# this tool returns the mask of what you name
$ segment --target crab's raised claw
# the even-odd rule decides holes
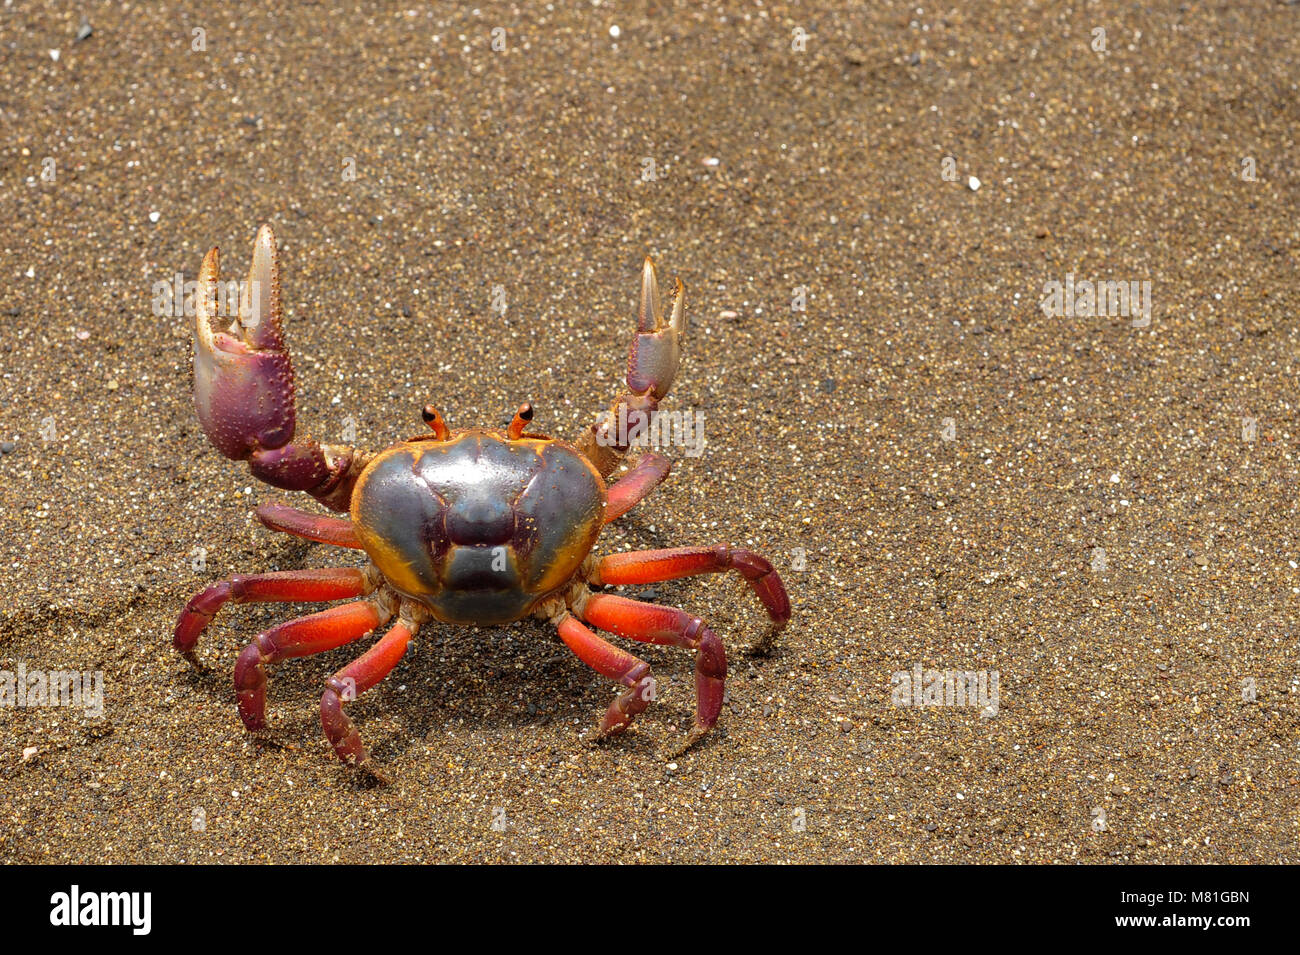
[[[685,330],[684,287],[680,279],[675,280],[674,297],[669,320],[664,319],[656,271],[652,260],[647,256],[643,263],[641,292],[636,335],[629,351],[625,392],[616,399],[611,409],[580,434],[575,443],[605,478],[612,474],[628,452],[632,442],[628,436],[647,433],[658,404],[668,394],[679,369],[683,335]]]
[[[226,331],[214,332],[211,324],[218,310],[219,250],[214,247],[205,257],[199,277],[195,308],[194,398],[199,421],[212,444],[226,457],[242,461],[256,451],[281,448],[291,441],[295,430],[294,375],[291,361],[283,346],[278,272],[274,236],[268,225],[258,231],[249,279],[240,296],[239,315]]]
[[[638,332],[629,352],[627,383],[630,392],[635,395],[651,395],[657,402],[667,396],[677,374],[681,355],[681,337],[685,329],[684,288],[679,278],[675,280],[674,297],[670,321],[664,322],[655,267],[648,255],[643,263],[641,302],[638,314]]]
[[[213,331],[212,322],[218,313],[219,253],[215,247],[205,257],[199,277],[195,306],[194,399],[199,420],[212,445],[228,458],[248,461],[255,477],[279,488],[307,491],[335,510],[347,510],[353,481],[367,457],[343,446],[321,445],[309,440],[295,442],[294,372],[283,338],[279,271],[274,232],[264,224],[257,234],[249,278],[239,298],[238,315],[226,331]]]

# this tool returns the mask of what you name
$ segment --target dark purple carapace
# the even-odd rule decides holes
[[[380,777],[343,705],[382,680],[401,660],[419,627],[433,619],[455,625],[502,625],[531,615],[549,622],[579,659],[622,686],[597,728],[597,739],[621,733],[656,695],[648,663],[592,632],[593,627],[626,639],[681,647],[695,652],[696,711],[693,726],[672,753],[682,752],[706,734],[720,716],[725,695],[726,657],[722,642],[703,620],[676,608],[648,604],[600,591],[601,587],[651,583],[731,570],[747,580],[772,621],[762,648],[790,619],[790,604],[780,576],[763,556],[721,544],[592,556],[602,526],[621,517],[669,474],[669,460],[651,451],[640,455],[616,483],[606,483],[626,460],[631,431],[649,424],[677,374],[685,325],[683,285],[677,283],[670,316],[665,320],[653,262],[643,263],[640,306],[623,389],[608,413],[582,430],[572,444],[523,430],[533,418],[532,405],[522,405],[507,428],[451,430],[432,405],[421,412],[431,431],[376,452],[296,436],[294,372],[283,338],[279,267],[273,232],[265,225],[259,231],[238,317],[225,332],[214,330],[220,265],[215,247],[204,259],[195,301],[194,397],[199,420],[212,445],[229,458],[247,461],[254,476],[275,487],[308,493],[350,521],[264,503],[256,512],[266,526],[306,539],[367,552],[368,565],[235,576],[207,588],[189,601],[175,625],[174,646],[198,669],[197,640],[225,602],[350,600],[345,604],[279,624],[258,635],[241,653],[233,671],[239,713],[246,727],[257,734],[266,728],[266,667],[283,659],[328,651],[387,626],[384,636],[328,680],[319,705],[323,729],[339,758]]]
[[[466,430],[443,442],[433,437],[396,445],[376,457],[361,474],[352,496],[351,517],[365,551],[395,589],[426,606],[437,620],[455,624],[503,624],[526,617],[542,602],[567,586],[596,540],[604,523],[606,488],[601,475],[589,461],[564,442],[527,436],[515,440],[487,430]]]

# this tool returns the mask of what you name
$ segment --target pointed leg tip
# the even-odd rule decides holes
[[[611,727],[607,727],[598,724],[588,733],[581,738],[583,743],[590,749],[600,748],[611,740],[623,734],[627,728],[627,724],[622,724]]]
[[[211,672],[210,668],[202,662],[194,650],[181,650],[182,655],[188,662],[193,670],[196,674],[206,676]]]
[[[395,779],[391,773],[380,768],[374,760],[368,757],[360,762],[351,762],[347,764],[355,780],[364,786],[379,787],[387,787],[393,785]]]
[[[687,735],[676,743],[665,746],[661,753],[661,757],[667,759],[674,759],[683,755],[690,750],[703,738],[710,732],[710,728],[696,725]]]
[[[746,656],[755,657],[767,657],[775,650],[777,639],[787,628],[789,624],[789,616],[784,619],[777,620],[769,619],[767,627],[759,638],[748,648],[744,652]]]
[[[287,748],[281,741],[276,738],[268,727],[264,726],[248,731],[248,738],[257,750],[267,749],[272,750],[283,750]]]

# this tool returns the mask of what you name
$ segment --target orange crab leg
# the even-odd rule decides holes
[[[746,579],[766,609],[775,631],[784,628],[791,616],[790,602],[781,578],[768,560],[746,549],[733,549],[725,544],[711,547],[688,547],[607,555],[599,561],[590,579],[592,583],[613,585],[651,583],[701,574],[734,570]]]
[[[725,698],[726,657],[722,642],[703,620],[676,608],[655,605],[606,594],[595,594],[588,599],[582,613],[585,620],[602,630],[642,642],[676,646],[697,650],[696,675],[697,706],[694,725],[686,740],[676,751],[680,753],[708,732],[717,721]]]
[[[266,681],[264,666],[287,658],[305,656],[329,650],[357,640],[385,622],[390,614],[384,613],[371,599],[351,603],[282,623],[260,634],[240,655],[234,671],[234,683],[237,691],[239,713],[249,731],[257,731],[265,727]]]
[[[605,516],[605,523],[609,523],[621,516],[649,494],[667,475],[671,467],[671,460],[664,456],[649,451],[640,457],[632,468],[609,488]]]
[[[329,568],[292,570],[245,576],[238,575],[212,585],[193,597],[181,612],[174,630],[173,646],[197,669],[203,669],[194,649],[201,634],[224,604],[231,601],[236,603],[259,602],[304,602],[327,601],[361,596],[373,589],[373,585],[361,570],[356,568]]]
[[[343,710],[343,704],[352,700],[381,681],[398,663],[405,654],[414,631],[402,621],[391,628],[383,638],[360,657],[328,679],[320,704],[322,728],[339,758],[348,764],[359,765],[367,762],[368,754],[352,721]]]
[[[361,549],[362,545],[356,535],[355,530],[350,520],[310,514],[285,505],[265,504],[257,508],[256,515],[267,528],[309,540],[346,548]]]
[[[611,703],[598,728],[597,739],[623,732],[636,715],[645,710],[653,696],[654,682],[650,675],[650,666],[644,661],[602,639],[571,615],[567,615],[556,624],[560,637],[579,659],[602,675],[619,682],[628,688]]]

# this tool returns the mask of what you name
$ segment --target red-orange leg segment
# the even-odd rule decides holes
[[[651,452],[642,455],[631,469],[609,488],[605,516],[605,523],[609,523],[621,516],[649,494],[668,475],[672,463],[667,457]]]
[[[174,647],[197,669],[203,669],[194,649],[200,635],[223,605],[228,602],[316,602],[358,597],[370,591],[373,586],[359,568],[329,568],[325,569],[304,569],[245,576],[239,575],[212,585],[192,598],[180,614],[174,632]]]
[[[683,752],[711,729],[719,717],[725,697],[726,657],[722,642],[702,620],[679,609],[640,602],[612,595],[595,594],[588,599],[582,612],[584,619],[599,629],[642,642],[683,647],[697,650],[696,675],[697,704],[694,725],[683,744],[675,749],[675,755]]]
[[[240,715],[249,731],[256,731],[265,728],[266,680],[264,666],[287,658],[305,656],[326,651],[359,639],[386,621],[391,614],[381,612],[373,601],[364,599],[280,624],[260,634],[240,655],[234,671],[234,679]]]
[[[391,672],[405,654],[414,630],[400,621],[382,639],[359,658],[332,676],[328,681],[320,705],[322,727],[338,757],[346,763],[359,766],[368,763],[368,754],[352,721],[343,710],[343,704],[352,700],[378,683]]]
[[[350,520],[310,514],[284,505],[266,504],[257,508],[256,513],[264,525],[271,529],[298,537],[335,546],[356,549],[363,548]]]
[[[573,616],[567,615],[556,625],[562,640],[582,661],[602,675],[619,682],[628,688],[611,703],[599,726],[596,739],[603,738],[623,731],[639,713],[645,710],[654,694],[654,683],[651,677],[649,664],[600,638]]]
[[[747,580],[767,611],[772,624],[771,631],[760,643],[760,649],[788,623],[791,613],[789,598],[779,575],[765,558],[748,550],[718,545],[711,547],[687,547],[609,555],[601,559],[589,579],[592,583],[614,585],[651,583],[701,574],[734,570]]]

